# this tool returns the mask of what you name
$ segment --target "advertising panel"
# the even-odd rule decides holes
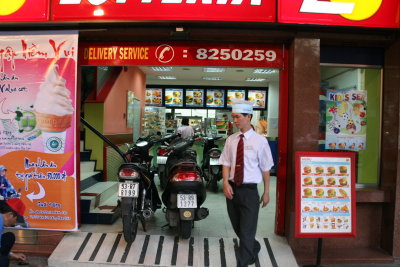
[[[16,22],[39,21],[45,21],[49,20],[49,0],[18,0],[6,1],[4,0],[0,2],[0,22]]]
[[[28,34],[20,33],[0,33],[0,50],[2,54],[0,62],[0,174],[1,183],[0,198],[13,203],[18,203],[18,210],[22,216],[18,222],[18,226],[34,229],[43,229],[68,231],[77,229],[77,213],[76,170],[76,92],[77,52],[78,36],[77,32],[57,31],[59,32],[32,32]]]
[[[385,0],[365,1],[354,0],[352,1],[336,1],[314,0],[278,0],[278,23],[285,23],[317,24],[328,25],[350,26],[361,27],[369,27],[396,28],[400,26],[400,1]]]
[[[186,107],[204,107],[204,89],[186,89],[186,99],[185,101]]]
[[[144,21],[148,20],[155,21],[163,20],[172,21],[237,21],[260,22],[276,22],[276,0],[248,0],[250,1],[238,0],[229,1],[221,0],[141,0],[133,1],[121,0],[117,1],[113,0],[54,0],[52,3],[52,20],[59,21],[93,21],[102,20],[125,21],[129,20],[140,21]]]
[[[146,93],[145,102],[146,106],[162,106],[162,88],[148,88],[146,89]]]
[[[355,237],[356,233],[355,211],[355,153],[349,152],[296,152],[296,192],[295,223],[296,227],[295,232],[296,237],[308,237],[312,238],[335,237]]]
[[[325,148],[327,149],[354,150],[366,150],[367,116],[367,90],[327,90],[326,113],[326,133]]]
[[[166,88],[165,91],[165,99],[164,99],[166,108],[167,107],[183,107],[183,89],[175,88]]]
[[[190,66],[236,66],[251,67],[274,68],[281,68],[283,65],[283,46],[275,45],[245,44],[183,43],[107,43],[103,44],[95,43],[83,43],[79,48],[79,63],[82,65],[147,65]]]
[[[232,107],[232,100],[236,99],[239,100],[244,100],[245,98],[245,90],[242,90],[230,89],[228,90],[227,91],[227,107]]]
[[[266,105],[266,91],[264,90],[248,90],[248,100],[250,101],[254,101],[253,107],[256,108],[265,109]]]
[[[207,108],[223,108],[225,105],[224,98],[225,100],[225,92],[224,90],[214,89],[208,89],[207,91],[206,100],[206,104]]]

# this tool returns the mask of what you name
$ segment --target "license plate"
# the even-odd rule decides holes
[[[196,194],[177,194],[177,207],[180,208],[197,208],[197,198]]]
[[[119,183],[118,196],[121,197],[128,197],[137,198],[139,194],[139,183],[133,183],[121,182]]]
[[[219,158],[210,158],[210,165],[221,165],[219,162]]]

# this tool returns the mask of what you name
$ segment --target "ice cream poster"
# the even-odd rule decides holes
[[[367,91],[363,90],[327,90],[326,113],[326,142],[325,149],[331,149],[350,150],[354,151],[366,149],[367,114]]]
[[[355,179],[354,174],[354,152],[348,152],[343,153],[333,152],[325,152],[324,154],[317,152],[298,152],[304,154],[296,157],[296,228],[298,234],[308,234],[322,236],[325,234],[330,234],[335,235],[340,234],[351,235],[355,234],[355,206],[354,183]]]
[[[11,204],[19,214],[18,222],[15,227],[36,229],[72,231],[77,229],[76,156],[76,86],[78,39],[78,32],[64,31],[53,32],[5,33],[0,33],[0,198]]]

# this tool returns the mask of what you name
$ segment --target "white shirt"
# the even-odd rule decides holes
[[[191,126],[187,126],[183,125],[177,129],[177,133],[180,134],[181,134],[181,138],[185,138],[190,137],[194,135],[194,131],[192,127]]]
[[[251,129],[245,133],[243,138],[244,146],[244,176],[243,183],[260,183],[262,180],[262,172],[269,171],[274,164],[270,148],[267,139],[257,133],[252,129]],[[237,146],[240,139],[240,135],[243,132],[238,132],[227,138],[221,157],[220,157],[219,161],[220,164],[230,167],[229,180],[233,182],[234,176],[237,150]]]

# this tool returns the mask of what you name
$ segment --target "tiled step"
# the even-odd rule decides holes
[[[94,161],[81,161],[80,164],[80,169],[81,173],[89,172],[93,172],[95,170],[95,166],[96,162]]]
[[[81,215],[85,213],[86,214],[90,213],[94,210],[100,206],[104,206],[111,197],[116,196],[117,192],[118,184],[117,182],[99,182],[84,190],[81,193]],[[82,217],[82,223],[87,223],[83,219]]]
[[[103,173],[99,171],[92,171],[90,172],[86,172],[82,173],[81,171],[80,186],[80,190],[82,191],[99,182],[103,180]]]
[[[91,207],[90,211],[83,212],[82,209],[81,215],[81,219],[83,223],[88,224],[113,224],[121,215],[121,210],[118,206],[118,197],[116,194],[100,203],[97,207]]]
[[[90,161],[90,159],[91,151],[81,151],[80,154],[80,160],[83,161]]]
[[[195,236],[187,240],[180,239],[174,236],[160,235],[138,235],[132,244],[127,244],[124,239],[122,233],[89,233],[82,232],[66,235],[50,257],[47,264],[51,267],[81,267],[116,266],[114,267],[137,266],[191,266],[195,267],[212,266],[236,266],[236,262],[238,241],[237,238]],[[256,259],[256,263],[250,266],[264,267],[285,266],[294,267],[298,265],[288,243],[284,238],[273,236],[274,237],[257,238],[261,245],[261,249]]]

